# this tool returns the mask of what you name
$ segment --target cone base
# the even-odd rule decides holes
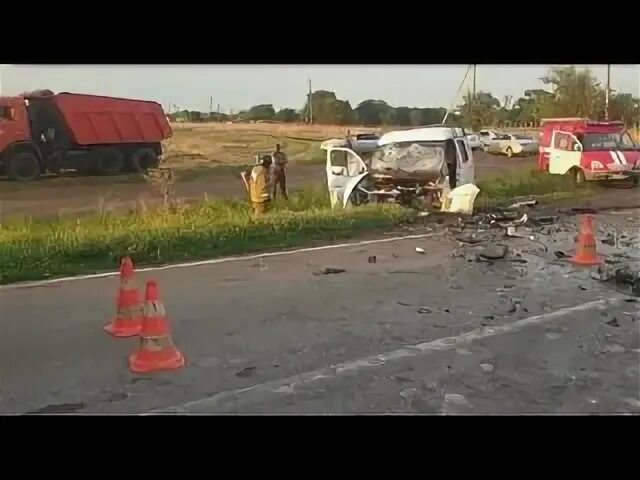
[[[574,255],[574,256],[569,259],[569,261],[575,264],[582,265],[599,265],[603,263],[604,259],[602,256],[598,255],[592,258],[588,258],[580,257]]]
[[[134,373],[149,373],[157,371],[175,370],[184,367],[185,363],[185,357],[175,347],[171,347],[158,352],[140,351],[129,356],[129,368]]]
[[[115,337],[120,338],[127,338],[137,336],[141,330],[142,326],[142,320],[137,320],[133,322],[122,322],[117,319],[103,327],[106,332]]]

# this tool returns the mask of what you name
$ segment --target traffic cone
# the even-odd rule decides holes
[[[594,228],[595,218],[591,215],[583,215],[576,245],[576,253],[570,260],[571,262],[582,265],[598,265],[603,262],[603,258],[596,253],[596,242],[594,234]]]
[[[143,314],[143,307],[140,293],[134,279],[134,268],[130,257],[124,257],[121,262],[120,275],[120,287],[117,302],[117,313],[113,321],[105,326],[103,329],[113,336],[123,338],[135,336],[138,334],[142,326]]]
[[[147,373],[156,371],[177,369],[182,368],[185,364],[184,356],[173,344],[171,337],[164,307],[159,297],[156,281],[148,281],[146,287],[144,317],[141,329],[139,333],[140,339],[140,346],[137,352],[129,356],[129,366],[131,371],[135,373]]]

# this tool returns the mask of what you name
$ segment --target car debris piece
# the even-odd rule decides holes
[[[313,274],[317,276],[324,275],[337,274],[346,272],[346,270],[345,269],[330,267],[326,267],[321,270],[317,271],[314,271]]]
[[[469,406],[469,402],[467,400],[463,395],[457,394],[445,394],[444,397],[445,403],[450,404],[452,404],[462,406]]]
[[[494,246],[492,245],[484,248],[478,255],[479,257],[490,260],[496,260],[504,258],[508,252],[508,247],[505,245],[498,245]]]
[[[432,312],[432,310],[430,308],[426,307],[421,307],[417,309],[417,313],[422,314],[431,314]]]
[[[425,250],[420,247],[416,247],[415,249],[416,253],[423,254],[427,253],[425,251]]]
[[[486,373],[490,373],[493,372],[494,368],[494,366],[490,364],[486,363],[482,363],[484,364],[480,364],[481,369]]]
[[[551,225],[556,223],[560,220],[558,216],[539,216],[537,217],[531,217],[529,220],[533,223],[537,225]]]
[[[617,318],[614,317],[611,321],[607,322],[604,322],[608,325],[612,327],[619,328],[620,326],[619,321],[618,323]]]
[[[468,234],[470,235],[462,236],[458,236],[454,237],[456,240],[462,243],[466,243],[474,245],[475,244],[483,243],[485,240],[478,238],[477,238],[475,234]]]
[[[538,201],[536,200],[532,200],[528,201],[518,202],[507,207],[508,210],[518,209],[524,207],[530,207],[538,205]]]
[[[368,259],[368,263],[372,263],[373,264],[377,263],[377,257],[375,256],[369,256]]]
[[[240,378],[248,378],[253,376],[256,370],[256,369],[255,365],[251,367],[247,367],[243,369],[236,373],[236,376]]]
[[[519,233],[517,231],[517,227],[513,225],[507,227],[506,235],[509,237],[521,238],[525,238],[534,241],[536,236]]]

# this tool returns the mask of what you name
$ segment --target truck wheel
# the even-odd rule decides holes
[[[120,151],[114,148],[107,148],[98,150],[94,153],[96,161],[96,169],[99,175],[113,175],[121,172],[124,166],[124,156]]]
[[[29,181],[36,180],[41,175],[41,168],[39,160],[35,154],[28,152],[14,154],[10,159],[7,166],[7,175],[11,180],[20,181]]]
[[[149,148],[142,148],[135,151],[131,158],[131,167],[134,172],[145,172],[151,168],[157,168],[159,165],[159,159],[156,153],[153,149]]]
[[[507,147],[506,152],[505,152],[507,157],[510,158],[513,156],[513,151],[511,147]]]

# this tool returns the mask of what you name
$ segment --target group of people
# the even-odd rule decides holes
[[[277,144],[275,152],[270,155],[265,155],[261,157],[260,162],[250,170],[242,173],[243,179],[248,190],[254,213],[258,215],[265,213],[269,207],[271,201],[276,199],[278,186],[286,201],[288,198],[286,182],[286,166],[288,162],[286,154],[282,150],[280,144]]]

